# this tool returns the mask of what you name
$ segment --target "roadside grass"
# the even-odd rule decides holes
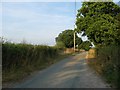
[[[5,84],[3,83],[8,83],[20,81],[24,79],[26,77],[32,74],[33,72],[38,71],[44,69],[57,62],[71,55],[72,54],[61,54],[58,52],[62,52],[56,49],[58,48],[46,46],[40,45],[35,46],[37,45],[18,44],[6,43],[4,43],[2,48],[3,50],[3,60],[2,65],[3,63],[2,74],[2,83]]]
[[[104,77],[106,81],[110,84],[111,84],[111,88],[112,87],[120,88],[120,47],[118,46],[106,46],[108,47],[97,48],[93,50],[95,50],[94,55],[94,57],[92,58],[88,58],[88,65],[94,69],[95,69],[97,73]],[[91,53],[89,50],[88,57],[92,54]]]

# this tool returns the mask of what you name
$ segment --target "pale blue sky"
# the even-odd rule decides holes
[[[2,3],[2,9],[3,15],[2,19],[3,33],[2,31],[3,36],[9,40],[16,42],[21,42],[24,38],[27,42],[37,44],[41,44],[54,45],[55,43],[55,37],[62,31],[66,29],[73,29],[74,22],[75,18],[74,7],[74,3],[72,2],[60,2],[52,3],[54,2],[49,2],[41,3],[43,2],[35,3],[31,2],[27,3],[23,2],[25,3],[20,2],[18,3],[9,2],[5,3]],[[77,3],[77,8],[80,8],[81,6],[81,2]]]
[[[58,35],[58,34],[67,29],[73,29],[74,25],[75,15],[74,8],[75,8],[74,4],[76,3],[72,2],[35,2],[13,2],[10,0],[11,2],[6,2],[0,3],[0,20],[2,20],[0,23],[0,29],[2,32],[0,35],[3,36],[9,40],[15,42],[21,42],[24,38],[28,43],[37,44],[42,44],[51,45],[55,45],[55,37],[59,36]],[[78,10],[81,6],[81,2],[77,2],[77,8]],[[114,2],[118,2],[120,0],[114,0]],[[84,38],[82,39],[87,39],[85,38]]]

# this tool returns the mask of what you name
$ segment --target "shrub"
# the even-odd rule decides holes
[[[120,47],[118,46],[107,46],[105,47],[97,48],[96,51],[96,59],[92,59],[94,60],[91,62],[89,62],[89,65],[93,67],[94,67],[94,70],[95,68],[97,72],[102,75],[106,78],[107,82],[111,83],[112,85],[117,87],[120,88]]]

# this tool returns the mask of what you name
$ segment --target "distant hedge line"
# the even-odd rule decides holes
[[[55,58],[58,54],[58,50],[56,48],[48,46],[41,45],[37,45],[23,44],[6,43],[5,43],[3,44],[2,45],[2,64],[3,68],[2,66],[3,71],[7,71],[8,73],[8,71],[16,68],[16,69],[21,68],[26,68],[28,66],[39,67],[39,66],[44,64],[46,63],[50,63],[54,62],[52,60],[52,58]]]

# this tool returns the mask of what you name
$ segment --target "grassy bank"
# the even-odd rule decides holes
[[[101,75],[105,78],[107,82],[111,84],[111,86],[120,88],[120,47],[118,46],[107,46],[109,47],[105,47],[94,49],[95,53],[94,58],[88,59],[88,64],[96,70],[98,74],[99,73]],[[89,55],[91,55],[91,53],[89,50]]]
[[[2,72],[3,80],[2,78],[3,83],[6,82],[16,81],[20,80],[30,74],[34,71],[36,70],[40,70],[47,67],[52,64],[67,56],[68,55],[61,55],[59,54],[59,50],[57,48],[48,46],[38,45],[22,44],[6,43],[5,42],[2,46],[2,54],[3,52],[2,59]]]

